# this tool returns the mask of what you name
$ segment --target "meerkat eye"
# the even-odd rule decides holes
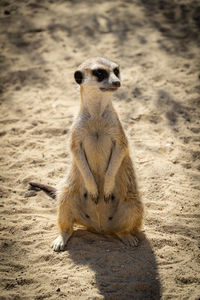
[[[113,71],[116,76],[118,77],[119,75],[119,68],[116,67]]]
[[[98,81],[100,82],[107,78],[108,78],[109,75],[107,71],[103,69],[95,69],[97,70],[93,70],[92,73],[95,77],[96,76]]]

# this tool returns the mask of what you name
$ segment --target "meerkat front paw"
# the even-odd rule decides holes
[[[94,181],[93,183],[87,184],[86,187],[87,190],[89,195],[90,195],[92,201],[97,204],[99,199],[98,193],[98,189],[96,184]]]
[[[114,200],[115,198],[114,194],[111,194],[107,196],[104,195],[104,200],[107,204],[110,200]]]
[[[97,204],[99,200],[99,198],[100,197],[91,195],[91,198],[94,203]]]
[[[112,192],[113,192],[114,186],[114,180],[109,178],[105,178],[104,189],[104,200],[105,202],[109,202],[111,199],[114,200],[114,196]]]

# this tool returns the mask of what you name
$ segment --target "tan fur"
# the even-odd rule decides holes
[[[80,86],[81,98],[80,110],[78,115],[71,130],[70,145],[72,156],[72,162],[70,170],[64,182],[58,192],[58,226],[60,233],[59,237],[54,241],[53,245],[54,251],[59,251],[63,249],[73,232],[73,225],[77,223],[83,225],[87,228],[103,234],[115,234],[125,243],[131,245],[137,245],[137,238],[133,235],[138,232],[141,228],[143,216],[143,206],[141,202],[137,187],[134,169],[129,153],[128,142],[117,114],[112,104],[112,93],[108,88],[112,86],[112,82],[120,79],[113,73],[113,69],[118,65],[105,59],[97,57],[86,61],[80,66],[79,70],[84,75],[84,79]],[[90,72],[95,68],[101,68],[106,69],[109,73],[109,78],[101,82],[97,82],[97,79]],[[99,87],[105,87],[109,90],[103,92]]]

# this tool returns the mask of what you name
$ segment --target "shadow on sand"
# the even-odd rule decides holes
[[[95,273],[96,285],[102,295],[107,299],[160,299],[161,288],[157,270],[157,263],[151,246],[144,233],[139,234],[140,243],[138,247],[134,248],[125,247],[116,237],[109,237],[81,230],[77,230],[69,242],[67,250],[71,259],[78,265],[88,265]]]

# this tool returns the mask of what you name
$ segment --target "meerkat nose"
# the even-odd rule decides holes
[[[113,84],[112,85],[115,87],[120,87],[121,84],[120,81],[115,81],[111,83]]]

